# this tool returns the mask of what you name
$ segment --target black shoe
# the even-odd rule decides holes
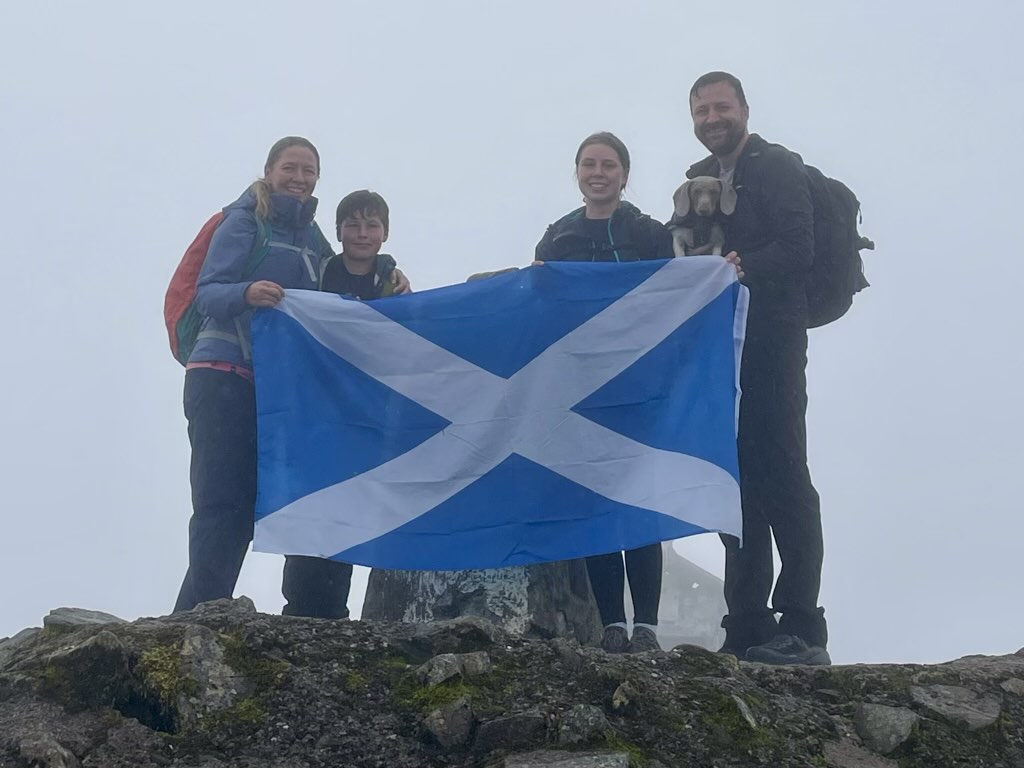
[[[640,653],[649,651],[662,650],[654,631],[646,627],[634,627],[633,636],[629,644],[627,653]]]
[[[747,660],[761,663],[779,665],[831,665],[831,659],[826,649],[821,646],[810,646],[802,639],[796,636],[781,634],[776,636],[769,642],[749,648],[746,652]]]
[[[626,628],[621,626],[612,625],[605,627],[600,646],[606,653],[627,653],[629,650],[629,637]]]

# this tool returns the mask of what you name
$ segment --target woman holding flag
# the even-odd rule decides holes
[[[618,262],[673,258],[671,235],[665,226],[622,199],[630,168],[629,152],[623,142],[611,132],[600,132],[587,137],[578,148],[575,159],[576,177],[585,205],[550,225],[536,248],[536,261],[566,261]],[[657,629],[662,577],[662,550],[659,542],[635,550],[587,557],[587,570],[604,629],[601,646],[608,653],[640,652],[659,649]],[[627,574],[634,607],[633,636],[629,638],[624,607],[624,587]]]
[[[250,344],[250,320],[254,309],[274,307],[283,297],[286,289],[318,289],[324,265],[334,254],[314,220],[317,204],[313,193],[320,174],[320,157],[313,143],[302,137],[285,137],[270,148],[262,176],[225,210],[225,216],[213,235],[196,284],[195,305],[204,319],[197,340],[185,366],[184,404],[191,450],[190,478],[194,511],[189,525],[189,565],[174,608],[175,612],[188,610],[205,601],[231,597],[253,532],[257,482],[256,403]],[[351,565],[318,558],[287,557],[282,590],[286,599],[284,614],[326,618],[346,618]],[[408,290],[408,282],[401,276],[397,292]]]
[[[625,144],[611,132],[599,132],[587,137],[578,148],[575,159],[576,178],[585,204],[550,225],[536,248],[536,263],[552,261],[624,262],[673,258],[672,238],[667,228],[622,198],[630,170],[630,156]],[[587,569],[604,630],[600,646],[608,653],[640,652],[659,649],[657,629],[662,577],[662,544],[658,542],[637,549],[587,557]],[[625,579],[629,581],[634,611],[632,639],[628,634],[624,602]],[[732,253],[728,259],[741,274],[738,259]]]

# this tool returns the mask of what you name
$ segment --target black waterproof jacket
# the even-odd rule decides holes
[[[608,239],[602,242],[595,241],[587,232],[585,226],[585,208],[576,209],[549,226],[536,248],[535,259],[542,261],[633,261],[673,258],[672,239],[667,228],[628,202],[622,201],[608,221]]]
[[[371,300],[393,295],[396,264],[395,259],[390,254],[378,253],[375,260],[372,283],[363,276],[356,276],[349,273],[339,253],[326,263],[321,280],[321,290],[350,296],[363,300]]]
[[[735,251],[739,254],[745,274],[743,281],[750,289],[748,337],[805,334],[807,322],[805,282],[814,254],[813,204],[807,174],[799,156],[780,145],[769,143],[756,134],[751,134],[737,161],[733,182],[737,195],[736,211],[722,222],[726,240],[724,252]],[[720,169],[716,158],[710,156],[690,167],[687,173],[688,178],[704,175],[718,177]]]

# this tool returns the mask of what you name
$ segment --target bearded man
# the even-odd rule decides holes
[[[748,131],[749,108],[740,80],[727,72],[711,72],[697,79],[689,94],[695,135],[712,154],[689,169],[687,177],[714,176],[736,189],[736,209],[723,226],[726,239],[724,251],[740,255],[750,296],[747,329],[741,368],[741,399],[738,440],[743,511],[743,541],[723,535],[726,551],[725,594],[728,611],[722,622],[727,634],[722,650],[747,660],[778,664],[830,664],[824,610],[817,605],[824,556],[819,499],[808,471],[805,422],[806,406],[807,303],[805,282],[814,254],[814,212],[808,178],[803,163],[797,155]],[[772,593],[774,577],[772,550],[773,534],[783,566]]]

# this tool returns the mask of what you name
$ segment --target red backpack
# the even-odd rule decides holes
[[[203,318],[195,306],[196,285],[215,230],[224,218],[224,212],[216,212],[203,226],[186,251],[172,276],[165,295],[164,308],[164,320],[172,353],[179,363],[185,365],[196,343]],[[269,227],[262,219],[258,219],[259,233],[254,242],[243,276],[247,277],[253,273],[267,253],[270,237]]]

